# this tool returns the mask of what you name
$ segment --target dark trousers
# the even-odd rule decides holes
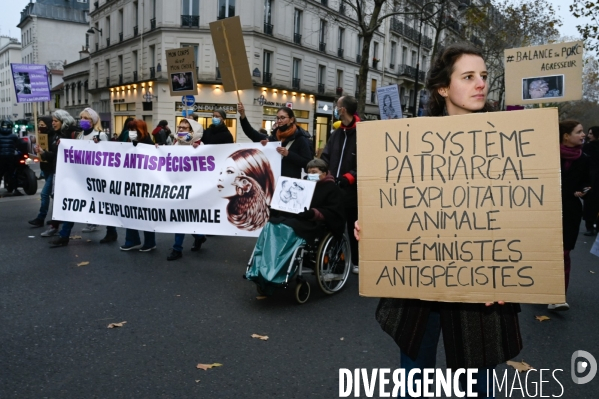
[[[7,189],[11,188],[11,191],[15,189],[14,181],[15,161],[14,156],[0,156],[0,179],[4,179],[4,185]]]
[[[599,230],[599,195],[593,193],[589,193],[583,199],[584,206],[583,211],[583,217],[585,221],[585,226],[587,231],[591,231],[595,230],[594,226],[596,223]]]
[[[351,208],[345,208],[345,211],[347,223],[347,230],[349,237],[350,246],[351,252],[351,260],[354,265],[359,265],[359,260],[358,243],[354,235],[354,226],[356,221],[358,217],[358,210],[356,206]]]
[[[565,282],[565,286],[566,294],[569,284],[571,266],[570,250],[565,250],[564,253],[564,264]]]

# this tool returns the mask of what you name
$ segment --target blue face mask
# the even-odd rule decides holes
[[[338,109],[334,109],[334,115],[335,119],[340,119],[339,117],[339,113]]]
[[[216,117],[213,117],[212,119],[212,123],[216,126],[220,124],[221,122],[220,118]]]
[[[92,124],[90,121],[82,119],[82,120],[79,121],[79,124],[82,129],[87,130],[91,128],[92,128]]]

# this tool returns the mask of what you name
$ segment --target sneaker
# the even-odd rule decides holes
[[[359,266],[357,265],[352,265],[352,272],[355,274],[359,274]]]
[[[174,250],[172,250],[171,254],[167,257],[167,261],[171,261],[176,260],[182,258],[182,252]]]
[[[58,229],[52,226],[50,226],[47,230],[41,233],[41,236],[44,237],[50,237],[55,235],[58,233]]]
[[[141,247],[141,244],[136,244],[128,245],[126,244],[122,246],[121,245],[120,250],[125,251],[129,251],[135,249],[137,249]]]
[[[103,243],[108,243],[112,242],[117,241],[118,235],[119,234],[106,234],[106,236],[102,239],[100,241],[101,245]]]
[[[156,249],[156,245],[152,246],[148,246],[144,245],[138,250],[141,252],[149,252],[155,249]]]
[[[69,238],[67,237],[60,237],[52,241],[50,241],[51,248],[60,247],[68,245],[69,241]]]
[[[206,238],[205,236],[200,238],[195,238],[194,242],[191,248],[191,251],[194,252],[199,251],[201,248],[203,243],[205,243],[207,239]]]
[[[570,307],[569,307],[568,303],[563,303],[559,304],[549,304],[548,306],[548,310],[557,311],[565,311],[569,310]]]
[[[84,228],[82,230],[83,233],[88,233],[93,232],[98,230],[98,225],[93,224],[89,224]]]
[[[43,227],[44,225],[44,220],[37,218],[34,219],[27,222],[34,227]]]

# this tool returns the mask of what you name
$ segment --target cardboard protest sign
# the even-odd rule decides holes
[[[53,217],[57,220],[109,225],[145,231],[243,236],[257,236],[268,219],[270,212],[268,206],[272,198],[276,180],[280,177],[281,157],[275,150],[280,143],[270,143],[264,146],[258,143],[244,144],[202,145],[196,148],[186,145],[156,147],[152,145],[110,142],[94,143],[90,140],[72,140],[62,139],[58,151]]]
[[[295,214],[303,212],[305,208],[310,209],[310,206],[316,185],[316,181],[311,181],[286,177],[282,177],[278,179],[277,183],[271,204],[271,208]]]
[[[397,85],[390,85],[386,86],[381,86],[377,88],[377,95],[379,102],[379,106],[380,116],[381,120],[398,119],[403,117],[402,114],[401,104],[398,87]]]
[[[38,134],[36,139],[37,143],[43,150],[48,151],[48,135],[46,134]]]
[[[210,30],[216,54],[225,92],[248,89],[253,89],[253,83],[246,52],[242,30],[241,26],[240,17],[238,16],[215,21],[210,23]]]
[[[166,50],[166,54],[167,70],[169,82],[169,87],[171,96],[197,95],[197,83],[196,67],[194,49],[191,47],[184,47],[182,48]]]
[[[357,129],[358,151],[357,155],[359,220],[362,229],[360,243],[360,294],[366,296],[408,298],[439,301],[485,303],[499,300],[528,303],[561,303],[565,301],[561,208],[560,160],[557,109],[549,108],[512,112],[480,113],[458,116],[358,123]]]
[[[513,105],[559,102],[581,100],[582,93],[583,41],[578,41],[538,46],[510,49],[506,49],[504,53],[506,94],[506,104]]]

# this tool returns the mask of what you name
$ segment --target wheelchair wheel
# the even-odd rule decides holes
[[[337,292],[342,289],[347,280],[351,266],[351,257],[349,239],[345,233],[341,238],[336,238],[332,233],[328,233],[321,242],[318,249],[316,263],[316,272],[319,285],[323,292],[327,294],[332,294]]]
[[[311,292],[309,283],[306,281],[298,281],[295,291],[295,296],[296,300],[299,304],[303,304],[307,301],[309,297]]]

